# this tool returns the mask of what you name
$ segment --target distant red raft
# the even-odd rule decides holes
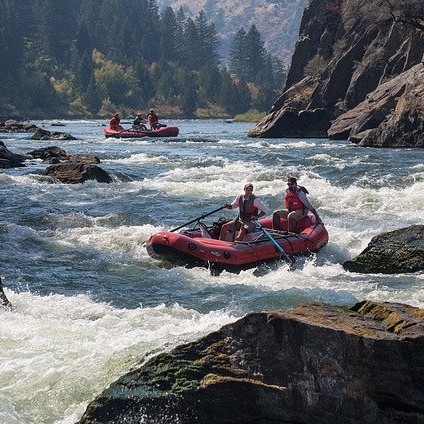
[[[224,241],[218,240],[219,230],[216,226],[207,227],[199,221],[197,228],[184,230],[179,233],[168,231],[162,231],[152,235],[146,243],[147,252],[151,257],[168,261],[178,265],[191,267],[198,266],[206,267],[218,272],[225,270],[232,272],[238,272],[244,269],[254,268],[261,264],[281,258],[281,253],[273,243],[259,228],[257,232],[247,234],[242,242],[232,242],[233,233],[227,236],[232,240]],[[261,219],[260,223],[284,251],[288,255],[306,254],[316,252],[327,244],[329,236],[327,231],[323,224],[317,224],[313,215],[309,215],[298,222],[299,234],[272,230],[272,218]],[[281,223],[283,230],[287,228],[287,221],[282,218]]]
[[[109,127],[104,128],[104,133],[107,138],[111,137],[116,138],[130,138],[153,137],[174,137],[178,136],[179,132],[179,128],[174,126],[164,126],[154,130],[139,131],[128,129],[130,130],[120,131],[113,130]]]

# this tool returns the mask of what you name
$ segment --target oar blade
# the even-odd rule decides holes
[[[273,236],[258,222],[260,221],[255,220],[255,224],[260,228],[264,235],[266,235],[271,242],[273,243],[277,250],[280,254],[280,259],[283,258],[290,266],[290,267],[294,264],[295,260],[292,256],[292,255],[287,254],[284,250],[277,242]]]

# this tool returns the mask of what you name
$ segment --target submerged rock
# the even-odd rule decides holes
[[[372,238],[366,249],[357,256],[354,260],[347,261],[342,265],[347,271],[366,273],[375,273],[392,274],[418,272],[424,270],[424,225],[415,225],[410,227],[382,234]]]
[[[25,132],[35,132],[38,128],[35,124],[31,124],[26,122],[20,122],[16,120],[12,119],[8,119],[3,122],[0,122],[0,132],[14,133]]]
[[[100,159],[97,156],[89,155],[74,154],[68,153],[63,149],[56,146],[52,146],[50,147],[42,148],[31,151],[26,154],[35,159],[41,159],[45,162],[49,163],[68,162],[79,162],[89,164],[96,164],[100,163]]]
[[[11,308],[12,308],[12,306],[10,302],[6,296],[4,292],[1,277],[0,278],[0,307]]]
[[[9,119],[3,122],[0,122],[0,132],[6,132],[11,133],[24,132],[28,133],[29,132],[33,133],[31,138],[35,140],[76,140],[75,137],[67,133],[54,131],[54,132],[46,130],[35,125],[25,122],[19,122],[13,119]],[[58,126],[60,125],[52,123],[51,126]],[[60,126],[64,125],[62,124]]]
[[[362,302],[350,309],[314,304],[298,306],[295,310],[251,314],[197,341],[176,348],[149,360],[145,365],[130,372],[114,383],[91,403],[81,419],[79,424],[110,423],[177,423],[181,424],[240,423],[312,423],[317,424],[340,423],[358,424],[369,423],[424,423],[424,311],[407,305],[367,302]]]

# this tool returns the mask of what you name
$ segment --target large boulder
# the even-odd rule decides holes
[[[61,132],[53,132],[46,130],[42,128],[37,128],[32,137],[32,139],[37,140],[75,140],[77,139],[73,136],[67,133]]]
[[[108,183],[112,182],[111,175],[97,165],[92,165],[80,162],[68,162],[70,163],[52,165],[46,168],[45,174],[58,180],[63,183],[72,184],[82,183],[88,180],[95,180],[101,183]]]
[[[56,146],[51,146],[34,150],[27,153],[29,158],[40,159],[47,163],[54,164],[46,168],[43,174],[50,176],[63,183],[68,183],[72,184],[81,183],[87,180],[95,180],[102,183],[110,183],[112,179],[108,172],[97,166],[100,160],[97,156],[67,153],[64,149]]]
[[[367,302],[361,302],[350,309],[314,304],[298,306],[295,310],[251,314],[201,339],[152,358],[143,366],[133,370],[114,383],[90,403],[79,424],[109,423],[216,424],[276,423],[353,424],[375,423],[388,424],[424,424],[424,311],[407,305]]]
[[[424,225],[415,225],[409,227],[382,234],[372,238],[366,249],[357,257],[353,260],[347,261],[342,265],[348,271],[364,273],[379,273],[388,274],[407,273],[424,271]]]

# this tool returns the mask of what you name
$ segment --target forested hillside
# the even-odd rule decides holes
[[[169,5],[175,10],[182,8],[187,16],[195,16],[203,9],[208,20],[214,24],[221,42],[222,57],[227,58],[233,38],[238,29],[244,27],[246,31],[253,23],[262,35],[267,50],[273,55],[277,56],[288,66],[298,37],[300,22],[307,0],[253,0],[249,1],[231,0],[158,0],[161,9]]]
[[[133,115],[135,111],[155,107],[168,116],[190,117],[195,116],[232,116],[250,109],[267,110],[281,91],[285,75],[285,71],[281,61],[267,52],[261,35],[255,25],[236,30],[236,39],[232,42],[228,68],[221,64],[219,39],[214,24],[208,22],[202,9],[194,18],[186,17],[182,9],[175,12],[170,6],[160,11],[157,0],[68,0],[62,3],[55,0],[39,0],[23,3],[18,0],[0,0],[0,52],[2,59],[0,74],[2,93],[0,100],[0,116],[17,115],[28,117],[104,117],[117,110],[128,116]]]

